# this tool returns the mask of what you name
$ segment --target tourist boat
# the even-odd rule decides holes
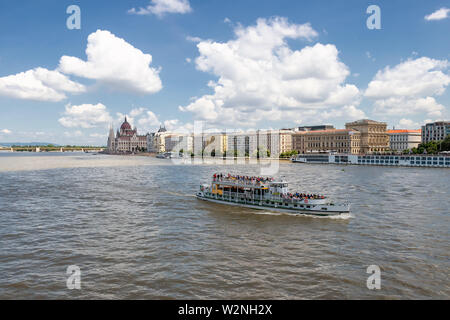
[[[336,216],[350,212],[350,205],[346,203],[344,204],[336,204],[328,200],[326,196],[296,193],[290,193],[288,187],[288,183],[283,180],[276,182],[274,178],[268,177],[251,177],[235,175],[214,174],[211,184],[202,184],[196,195],[198,199],[217,203],[245,207],[254,209],[285,212],[303,215],[320,216]]]
[[[156,155],[156,158],[161,159],[170,159],[170,154],[168,153],[160,153]]]

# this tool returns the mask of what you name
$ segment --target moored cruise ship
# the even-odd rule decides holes
[[[196,195],[198,199],[218,203],[230,205],[239,206],[262,210],[273,210],[283,212],[305,215],[320,216],[335,216],[350,212],[350,204],[336,204],[329,201],[324,195],[319,195],[289,192],[288,183],[282,180],[277,182],[273,178],[267,177],[253,177],[234,175],[214,174],[211,184],[202,184]]]
[[[297,163],[334,164],[368,165],[389,166],[400,166],[450,168],[450,155],[355,155],[345,154],[323,153],[312,153],[310,154],[301,154],[291,159],[292,162]]]

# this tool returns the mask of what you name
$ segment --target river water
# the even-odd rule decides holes
[[[193,195],[200,184],[208,181],[216,171],[256,175],[260,172],[259,164],[239,164],[223,166],[217,164],[175,165],[169,160],[161,160],[148,157],[125,157],[77,154],[32,154],[0,153],[0,299],[323,299],[450,299],[450,169],[347,166],[280,163],[278,174],[290,182],[291,188],[302,192],[326,194],[337,201],[351,201],[352,215],[341,218],[309,218],[214,204],[197,200]],[[66,270],[73,264],[81,269],[81,290],[68,290]],[[369,265],[377,265],[381,270],[381,290],[368,290],[367,283]]]

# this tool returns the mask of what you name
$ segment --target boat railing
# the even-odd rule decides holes
[[[246,181],[230,179],[213,179],[213,183],[220,183],[228,185],[236,186],[253,187],[266,187],[268,186],[268,182],[254,181]]]
[[[274,195],[254,195],[253,197],[247,193],[242,193],[223,191],[222,194],[214,193],[210,190],[207,191],[214,197],[222,199],[227,199],[227,200],[231,198],[236,199],[244,198],[245,200],[258,201],[267,201],[283,203],[304,204],[306,205],[311,204],[321,204],[325,199],[298,198],[294,197],[293,198]]]

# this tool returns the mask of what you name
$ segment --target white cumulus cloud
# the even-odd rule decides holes
[[[20,73],[0,78],[0,95],[21,99],[29,100],[57,102],[66,99],[66,93],[81,93],[86,91],[85,86],[76,82],[72,81],[66,76],[55,70],[51,71],[44,68],[36,68]]]
[[[65,111],[62,117],[58,120],[61,125],[68,128],[92,128],[101,126],[105,126],[113,121],[105,105],[99,103],[95,105],[91,104],[74,105],[70,105],[70,104],[65,107]]]
[[[417,99],[405,97],[392,97],[387,99],[377,100],[374,104],[375,109],[374,111],[379,114],[392,115],[406,115],[422,113],[426,113],[427,116],[440,116],[445,109],[445,107],[437,102],[434,97],[417,98]]]
[[[2,129],[1,131],[0,129],[0,134],[3,134],[8,135],[12,133],[13,132],[7,129]]]
[[[398,129],[420,129],[421,127],[421,126],[418,122],[414,122],[414,121],[410,119],[403,118],[399,120],[398,124],[399,125],[395,127]]]
[[[160,122],[157,116],[151,111],[149,111],[147,110],[142,117],[138,120],[138,124],[142,126],[149,127],[154,127],[160,125]]]
[[[131,110],[130,114],[133,118],[134,117],[138,116],[142,114],[146,111],[146,109],[142,107],[140,108],[136,108]]]
[[[118,128],[120,127],[126,117],[128,121],[133,128],[137,125],[139,132],[145,132],[154,131],[159,128],[161,123],[156,115],[151,111],[147,108],[143,107],[138,107],[140,108],[135,108],[130,111],[126,113],[116,112],[116,118],[114,122],[114,126]]]
[[[183,14],[188,13],[192,11],[192,9],[188,0],[151,0],[151,3],[147,7],[138,9],[134,8],[131,9],[127,12],[131,14],[143,15],[147,15],[154,14],[160,17],[167,13],[174,13]]]
[[[180,120],[176,119],[172,119],[164,121],[164,125],[165,127],[168,131],[177,133],[182,134],[188,134],[193,133],[194,129],[194,125],[191,123],[182,123]],[[218,131],[213,131],[216,132]]]
[[[159,75],[160,70],[150,67],[153,57],[149,54],[145,54],[140,50],[108,31],[102,30],[97,30],[96,32],[89,35],[87,49],[86,48],[87,62],[76,57],[64,56],[60,59],[59,70],[66,74],[70,74],[85,78],[97,80],[102,83],[113,86],[115,88],[133,91],[148,94],[156,93],[162,89],[162,84]]]
[[[425,20],[430,21],[435,20],[439,20],[446,19],[450,14],[450,9],[444,7],[430,14],[425,16]]]
[[[204,120],[214,123],[251,126],[264,119],[297,121],[314,110],[358,105],[359,91],[356,86],[344,83],[350,72],[347,66],[339,60],[339,53],[335,45],[318,43],[299,50],[292,50],[287,43],[287,39],[302,39],[310,42],[319,34],[308,24],[294,24],[282,17],[275,17],[270,19],[258,19],[256,25],[247,27],[239,25],[235,28],[235,39],[222,43],[209,40],[197,44],[200,55],[196,60],[197,70],[214,74],[219,80],[207,84],[215,92],[195,99],[189,105],[180,107],[180,110],[193,113],[197,119]]]
[[[346,117],[349,120],[353,120],[362,119],[367,117],[365,113],[361,110],[352,105],[348,106],[344,106],[341,110],[342,112],[342,116]]]
[[[388,66],[382,70],[378,71],[365,92],[365,97],[376,100],[374,101],[375,112],[392,115],[398,115],[420,113],[425,113],[430,116],[440,116],[445,107],[436,101],[435,97],[443,94],[450,83],[450,76],[444,72],[448,68],[449,64],[447,60],[437,60],[426,57],[422,57],[417,59],[410,59],[397,65],[392,68]]]

